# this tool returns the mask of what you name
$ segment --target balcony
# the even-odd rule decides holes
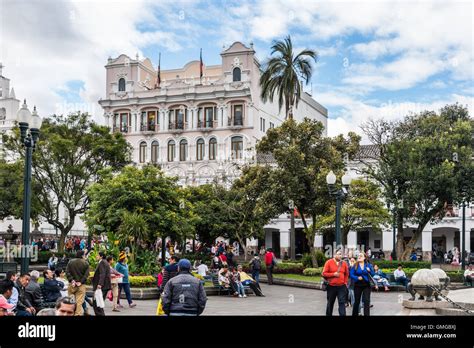
[[[243,118],[241,117],[236,117],[232,118],[228,118],[228,127],[232,129],[241,129],[243,126]]]
[[[146,133],[150,133],[158,132],[159,130],[159,126],[158,124],[154,124],[150,123],[151,124],[141,124],[140,129],[141,132]]]
[[[211,120],[204,121],[200,120],[198,120],[197,127],[199,129],[210,129],[215,128],[215,122]]]
[[[129,129],[127,125],[123,125],[119,126],[113,126],[112,132],[113,131],[115,133],[119,132],[122,133],[128,133]]]
[[[168,128],[171,133],[181,133],[187,128],[187,124],[184,122],[179,122],[175,123],[171,122],[169,124],[169,128]]]

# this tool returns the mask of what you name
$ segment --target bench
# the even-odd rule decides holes
[[[396,281],[394,277],[393,273],[386,273],[387,280],[389,281],[389,288],[393,289],[402,290],[402,289],[405,290],[405,286],[399,282]],[[379,285],[380,288],[383,285]],[[375,288],[375,286],[372,286],[372,288]]]
[[[227,288],[219,284],[218,277],[218,273],[214,272],[212,272],[211,275],[212,282],[213,284],[213,288],[217,290],[219,296],[221,293],[222,292],[226,293],[229,295],[231,294],[232,290],[232,288],[231,287]],[[246,294],[250,292],[251,290],[249,286],[245,286],[244,284],[244,290]]]
[[[10,271],[17,273],[18,271],[18,264],[15,262],[0,262],[0,279],[2,279],[6,277],[6,273]]]

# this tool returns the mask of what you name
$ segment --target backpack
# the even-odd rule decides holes
[[[261,269],[261,263],[260,259],[254,259],[252,262],[252,270],[255,271],[260,271]]]

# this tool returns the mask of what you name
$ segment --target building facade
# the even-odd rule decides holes
[[[263,103],[260,98],[260,66],[252,46],[248,47],[237,41],[221,53],[222,65],[205,66],[200,78],[200,61],[189,62],[182,68],[160,71],[161,83],[157,84],[157,72],[149,59],[131,59],[124,55],[108,60],[106,66],[106,98],[99,101],[103,109],[106,122],[113,131],[123,133],[133,148],[132,161],[139,165],[158,164],[168,175],[177,176],[181,185],[198,185],[213,181],[230,182],[239,175],[238,165],[255,160],[255,144],[265,133],[267,129],[280,125],[285,120],[284,109],[280,112],[277,103]],[[327,110],[305,92],[298,106],[294,111],[294,119],[301,120],[305,117],[321,121],[327,127]]]

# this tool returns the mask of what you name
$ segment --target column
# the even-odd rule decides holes
[[[247,119],[244,123],[245,126],[254,126],[254,114],[253,103],[249,102],[251,103],[246,103],[247,109]]]
[[[290,232],[288,231],[281,231],[280,229],[280,254],[281,258],[285,258],[285,254],[287,258],[290,256]]]
[[[431,261],[432,259],[432,231],[430,230],[423,230],[422,235],[422,257],[423,261]]]
[[[224,104],[220,104],[218,107],[218,128],[224,127],[223,126],[223,120],[224,108]]]
[[[347,237],[347,247],[351,249],[353,249],[357,248],[357,232],[355,231],[349,231]]]
[[[163,130],[168,130],[169,128],[169,111],[170,110],[166,109],[164,111],[164,119]]]
[[[314,246],[315,248],[320,249],[322,250],[324,246],[323,243],[323,235],[321,234],[317,234],[315,235]]]
[[[192,121],[192,127],[193,129],[197,129],[198,127],[198,122],[199,108],[193,108],[192,111],[193,118]]]
[[[389,260],[394,247],[393,244],[393,232],[392,228],[387,230],[383,230],[382,235],[382,248],[386,260]]]

